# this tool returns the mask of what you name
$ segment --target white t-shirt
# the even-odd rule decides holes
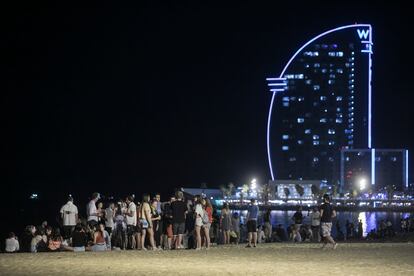
[[[60,210],[60,213],[63,214],[63,225],[66,226],[75,226],[77,222],[76,221],[76,215],[78,214],[78,210],[76,206],[70,201],[68,201],[65,205],[64,204]]]
[[[134,202],[130,202],[127,211],[127,213],[131,214],[132,212],[132,216],[126,215],[126,219],[127,225],[131,225],[136,226],[137,222],[136,206]]]
[[[8,252],[14,252],[19,251],[19,241],[14,238],[7,238],[5,244],[5,251]]]
[[[198,216],[196,217],[202,217],[204,213],[204,211],[201,204],[196,204],[195,208],[195,212]]]
[[[112,208],[109,208],[105,209],[105,226],[112,229],[114,225],[114,210],[110,209]]]
[[[96,215],[92,215],[97,213],[97,210],[96,205],[94,200],[92,200],[88,203],[87,208],[87,213],[88,219],[86,220],[90,221],[95,220],[97,223],[98,221],[98,216]]]

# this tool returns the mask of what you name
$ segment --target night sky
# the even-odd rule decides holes
[[[411,120],[414,116],[413,99],[413,55],[409,8],[404,6],[380,7],[348,4],[323,4],[284,6],[258,4],[235,4],[231,6],[171,4],[145,5],[123,8],[105,6],[97,9],[23,8],[2,11],[2,98],[1,102],[2,138],[2,184],[15,195],[25,197],[34,192],[45,194],[104,192],[122,194],[160,191],[165,194],[173,191],[175,187],[198,187],[205,181],[210,188],[231,182],[238,184],[247,182],[254,176],[262,183],[270,178],[266,152],[266,123],[271,94],[267,90],[265,77],[278,75],[292,54],[306,41],[325,30],[355,22],[372,24],[374,33],[373,80],[373,143],[376,148],[407,148],[414,153],[414,139]]]

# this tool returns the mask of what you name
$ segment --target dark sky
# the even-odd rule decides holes
[[[182,4],[142,4],[136,7],[120,8],[107,6],[95,9],[27,8],[3,10],[1,51],[3,55],[1,116],[2,124],[2,183],[22,194],[51,190],[69,192],[76,190],[127,193],[137,193],[158,191],[169,192],[180,186],[198,186],[204,181],[212,188],[231,181],[240,184],[255,176],[262,182],[269,179],[266,150],[266,121],[271,95],[267,91],[265,77],[277,75],[292,54],[306,41],[325,30],[352,23],[372,23],[374,30],[374,62],[373,91],[374,95],[373,142],[376,148],[407,148],[414,152],[414,138],[411,129],[414,116],[413,99],[413,64],[409,7],[395,5],[391,7],[354,5],[348,2],[340,4],[310,5],[281,6],[260,4],[236,4],[229,6]]]

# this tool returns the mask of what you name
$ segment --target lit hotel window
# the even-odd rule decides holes
[[[318,140],[314,140],[316,141],[313,141],[313,145],[319,145],[319,141]]]
[[[319,135],[313,135],[313,140],[318,140],[319,139]]]
[[[297,122],[299,123],[303,123],[304,122],[304,118],[297,118]]]
[[[335,142],[333,141],[329,141],[328,144],[329,145],[331,146],[335,144]]]
[[[313,162],[318,162],[319,160],[319,158],[318,157],[314,157],[313,160]]]
[[[326,96],[320,96],[320,100],[322,101],[326,101],[327,97],[326,99]]]
[[[343,73],[343,69],[340,68],[336,70],[337,73],[342,74]]]
[[[318,85],[314,85],[313,88],[314,91],[319,90],[320,90],[320,86]]]
[[[340,118],[336,118],[336,123],[342,123],[342,119]]]
[[[285,107],[289,107],[289,102],[283,102],[283,106]]]
[[[335,134],[335,130],[333,129],[329,129],[328,132],[328,134],[332,134],[331,135]]]
[[[285,135],[287,134],[283,135],[282,136],[283,141],[284,140],[288,140],[289,139],[289,135]]]
[[[303,140],[299,140],[296,142],[300,145],[303,145]]]
[[[320,121],[320,123],[326,123],[327,121],[327,119],[325,118],[321,118]]]
[[[311,129],[305,129],[305,134],[310,134],[311,133]]]
[[[289,97],[283,97],[282,100],[285,101],[289,101]]]
[[[291,157],[290,156],[289,161],[292,162],[296,161],[296,158],[295,157]]]
[[[282,150],[284,151],[288,151],[289,149],[289,147],[287,146],[282,146]]]

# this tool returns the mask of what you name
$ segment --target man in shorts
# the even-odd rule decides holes
[[[246,247],[250,248],[251,247],[253,242],[253,247],[257,247],[257,221],[259,210],[259,209],[256,203],[255,199],[251,199],[251,203],[248,208],[247,220],[248,240],[248,244]]]
[[[336,212],[330,202],[330,198],[328,194],[323,195],[323,203],[320,207],[321,223],[320,222],[321,228],[323,241],[324,243],[322,248],[325,248],[328,243],[330,243],[333,245],[333,249],[336,249],[337,245],[337,244],[333,239],[331,236],[332,220],[336,216]]]
[[[171,203],[172,218],[173,232],[174,236],[174,240],[173,244],[175,245],[175,249],[180,249],[183,247],[181,246],[183,234],[185,233],[185,223],[187,210],[187,206],[185,202],[184,201],[183,192],[179,191],[177,191],[176,196],[176,201],[175,201]]]

